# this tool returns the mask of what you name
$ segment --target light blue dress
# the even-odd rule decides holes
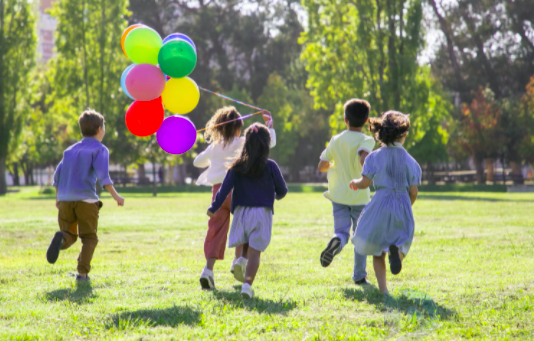
[[[414,231],[414,221],[409,192],[410,185],[421,185],[421,169],[417,162],[405,150],[399,142],[392,145],[383,147],[369,154],[365,161],[362,174],[372,180],[376,191],[370,202],[365,208],[359,218],[352,241],[358,254],[380,256],[383,252],[387,252],[392,244],[397,246],[404,255],[408,253],[413,239]]]

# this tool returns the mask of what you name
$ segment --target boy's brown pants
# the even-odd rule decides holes
[[[67,201],[60,201],[59,206],[58,221],[60,230],[63,232],[64,237],[62,249],[67,249],[77,241],[78,234],[81,240],[82,246],[78,259],[78,265],[77,269],[79,273],[85,274],[89,273],[91,268],[90,264],[96,247],[98,243],[97,230],[98,225],[99,211],[102,206],[102,202],[92,203],[88,203],[81,201],[65,202]]]

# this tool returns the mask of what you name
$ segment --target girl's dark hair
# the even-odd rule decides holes
[[[225,147],[233,141],[236,136],[237,132],[243,128],[243,124],[242,120],[237,120],[241,116],[234,106],[227,106],[218,110],[215,114],[209,121],[206,126],[206,131],[204,135],[205,139],[208,143],[218,143],[223,142]],[[229,123],[216,126],[217,125],[232,120],[236,120]]]
[[[235,160],[230,169],[237,173],[244,175],[251,178],[260,178],[263,174],[264,169],[268,159],[271,139],[269,131],[266,126],[258,123],[255,123],[245,130],[245,136],[246,140],[240,156]]]
[[[398,111],[388,111],[379,117],[370,118],[370,131],[374,133],[377,140],[381,142],[384,145],[391,145],[404,134],[409,131],[410,123],[408,116]]]

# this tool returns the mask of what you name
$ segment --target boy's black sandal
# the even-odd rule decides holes
[[[402,263],[399,254],[399,250],[397,246],[395,245],[390,245],[389,250],[390,252],[389,257],[390,269],[392,273],[392,274],[396,275],[400,273],[402,268]]]
[[[327,246],[323,252],[321,253],[320,262],[323,267],[328,267],[331,263],[332,262],[335,255],[341,244],[341,239],[338,237],[333,237],[329,242]]]
[[[63,232],[59,231],[54,235],[46,254],[47,260],[50,264],[54,264],[57,260],[59,256],[59,254],[63,244],[63,239],[64,237]]]

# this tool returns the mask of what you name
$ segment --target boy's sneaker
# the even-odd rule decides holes
[[[233,275],[234,273],[234,278],[238,281],[244,283],[245,279],[245,274],[248,260],[243,257],[240,257],[234,264],[233,270],[234,269]]]
[[[323,267],[327,267],[332,263],[333,259],[341,244],[341,239],[338,237],[333,237],[329,242],[327,246],[323,252],[321,253],[320,262]]]
[[[46,254],[47,261],[51,264],[54,264],[57,260],[59,256],[59,254],[63,244],[63,240],[64,236],[62,231],[58,231],[54,236],[50,244]]]
[[[353,282],[357,285],[368,285],[372,284],[367,280],[368,279],[364,277],[363,279],[356,281]]]
[[[254,292],[252,289],[250,284],[246,283],[245,282],[242,286],[241,297],[244,299],[249,299],[253,298],[254,294]]]
[[[202,272],[201,276],[200,277],[200,283],[203,290],[210,290],[215,289],[214,279],[214,275],[213,271],[210,270],[205,267]]]
[[[86,277],[82,277],[82,276],[78,274],[77,276],[76,274],[76,280],[77,282],[81,282],[90,281],[90,278],[87,274]]]
[[[390,251],[389,256],[390,269],[392,273],[392,274],[396,275],[400,273],[402,268],[402,263],[399,255],[399,251],[398,247],[394,245],[390,245],[389,250]]]

